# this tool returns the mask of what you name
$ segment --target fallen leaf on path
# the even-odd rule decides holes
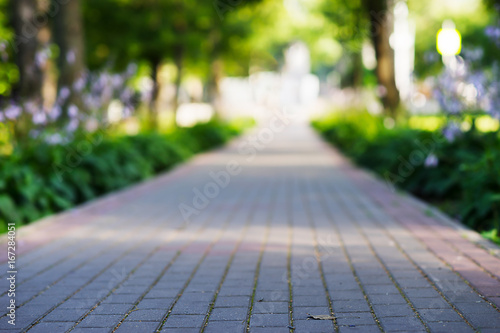
[[[315,315],[307,314],[307,319],[322,320],[334,320],[335,318],[334,316],[328,315]]]

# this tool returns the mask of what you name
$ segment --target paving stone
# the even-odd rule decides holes
[[[334,301],[332,305],[334,311],[337,312],[365,312],[370,311],[370,309],[368,303],[364,300],[342,300],[338,301]]]
[[[179,292],[179,289],[164,289],[162,290],[152,290],[146,294],[145,299],[156,299],[167,298],[165,299],[173,298],[177,296]]]
[[[70,331],[73,333],[73,332],[80,333],[108,333],[110,332],[110,328],[105,328],[87,327],[77,327],[74,329]]]
[[[364,325],[376,325],[376,323],[371,312],[357,312],[355,313],[342,313],[336,314],[337,318],[337,322],[339,326],[353,327]]]
[[[343,326],[339,327],[339,332],[343,333],[346,332],[360,332],[373,333],[377,333],[381,331],[377,325],[363,325],[361,326]]]
[[[236,287],[223,287],[220,291],[218,295],[221,296],[251,296],[253,291],[253,286],[251,287],[244,288]]]
[[[131,312],[126,319],[128,321],[153,321],[157,322],[162,320],[166,314],[166,310],[146,309],[139,309]]]
[[[138,309],[167,309],[170,307],[174,300],[173,298],[162,298],[158,299],[143,299],[137,306]]]
[[[305,124],[295,123],[278,133],[265,149],[259,151],[253,161],[246,160],[235,144],[203,155],[170,172],[47,220],[43,226],[59,232],[47,233],[32,232],[29,225],[23,235],[25,253],[19,253],[19,289],[16,293],[17,303],[28,302],[17,310],[16,328],[9,326],[6,317],[0,318],[0,332],[24,331],[33,323],[38,322],[29,332],[63,332],[89,312],[72,332],[109,332],[127,315],[116,332],[152,332],[161,327],[161,332],[200,332],[209,309],[213,308],[205,332],[245,332],[247,314],[251,315],[250,332],[289,332],[290,316],[294,318],[295,332],[333,332],[333,324],[329,321],[307,320],[307,314],[331,314],[326,294],[330,296],[340,332],[380,332],[371,314],[372,308],[385,331],[424,332],[423,319],[432,332],[498,332],[500,328],[500,313],[470,286],[475,287],[492,302],[500,306],[500,281],[490,278],[483,270],[500,267],[500,260],[462,237],[452,225],[425,213],[420,204],[387,188],[384,182],[357,168],[337,152],[328,148]],[[179,203],[193,201],[193,189],[201,189],[214,178],[209,175],[225,169],[229,158],[238,159],[243,171],[188,223],[183,222],[178,210]],[[319,245],[321,270],[317,266],[316,245]],[[453,309],[454,305],[466,317],[472,328]],[[161,322],[175,303],[163,328]],[[390,276],[403,291],[403,298]],[[416,316],[407,299],[418,312]],[[4,295],[0,303],[9,301]],[[290,259],[292,271],[287,272]]]
[[[289,324],[289,318],[288,314],[252,314],[250,321],[250,327],[287,327]]]
[[[307,306],[327,306],[327,300],[325,296],[326,295],[321,295],[317,296],[294,296],[292,300],[293,307],[294,306],[302,306],[300,307]]]
[[[413,311],[409,305],[400,304],[388,305],[382,305],[378,304],[373,306],[374,311],[378,318],[379,317],[386,317],[413,316],[414,312]]]
[[[128,304],[100,304],[99,306],[95,308],[92,312],[92,314],[97,315],[97,314],[104,315],[115,314],[115,315],[128,313],[127,312],[132,308],[132,305]]]
[[[392,284],[388,285],[380,285],[374,284],[376,285],[366,285],[364,288],[366,293],[371,294],[385,294],[383,295],[392,294],[399,294],[399,290]]]
[[[201,327],[203,323],[205,316],[203,315],[170,315],[167,320],[164,326],[164,327],[185,328]]]
[[[448,303],[441,298],[430,298],[426,297],[424,298],[410,298],[410,300],[415,308],[420,309],[440,309],[449,308],[450,306]]]
[[[242,321],[209,321],[204,331],[205,332],[210,333],[233,332],[237,333],[238,332],[244,332],[246,329],[246,322]]]
[[[117,294],[113,294],[106,298],[102,303],[103,304],[131,304],[135,303],[138,298],[138,295],[133,295]]]
[[[397,330],[411,331],[424,330],[424,327],[420,320],[414,316],[410,317],[406,316],[407,317],[385,317],[379,318],[380,323],[382,327],[385,331],[399,331]]]
[[[293,316],[294,320],[306,320],[308,317],[308,315],[331,315],[330,310],[328,307],[293,307]]]
[[[116,331],[116,333],[127,333],[148,332],[154,332],[159,325],[161,323],[157,322],[139,322],[125,321],[120,325]]]
[[[41,333],[46,333],[61,332],[65,331],[69,329],[73,326],[73,323],[65,322],[48,322],[44,323],[40,323],[36,325],[31,329],[30,328],[30,332]]]
[[[288,302],[289,300],[289,292],[288,290],[284,291],[269,291],[257,290],[255,294],[255,298],[256,300],[260,300],[268,302],[272,302],[283,301]]]
[[[250,330],[251,333],[290,333],[290,329],[287,327],[251,327]]]
[[[244,307],[237,308],[239,307],[229,308],[219,308],[215,307],[212,311],[209,318],[210,321],[243,321],[247,318],[248,308]]]
[[[334,332],[334,328],[333,321],[325,320],[295,320],[292,327],[296,327],[294,331],[299,332],[323,332],[327,333]]]
[[[50,321],[59,322],[64,322],[66,321],[71,322],[75,322],[79,320],[84,314],[85,316],[86,311],[81,309],[56,309],[50,313],[46,316],[43,319],[44,322],[52,322]]]
[[[208,312],[209,304],[208,302],[177,302],[172,310],[172,314],[186,315],[197,314],[205,314]]]
[[[465,333],[474,332],[474,330],[468,325],[464,322],[431,322],[427,324],[432,332],[441,333],[447,333],[451,332],[456,333]]]
[[[325,291],[322,285],[321,281],[318,282],[321,284],[321,289],[317,288],[305,287],[293,288],[293,292],[292,290],[294,296],[310,296],[312,295],[325,297]]]
[[[289,311],[289,303],[287,302],[256,302],[253,306],[253,313],[288,313]]]
[[[122,315],[98,315],[90,314],[81,321],[78,325],[80,327],[113,327],[122,319]]]
[[[368,298],[369,298],[371,303],[374,304],[384,304],[388,305],[397,304],[407,304],[406,300],[399,294],[388,294],[390,295],[382,294],[368,294]]]
[[[330,293],[330,295],[331,299],[335,301],[338,300],[364,300],[365,298],[362,292],[360,291],[337,291]]]
[[[246,307],[248,306],[250,301],[250,297],[244,296],[220,296],[222,297],[218,297],[215,303],[215,307]]]
[[[472,324],[476,327],[481,328],[479,329],[488,328],[496,328],[500,327],[500,314],[497,312],[487,312],[485,313],[473,313],[475,314],[466,313],[465,316],[469,321]]]
[[[434,289],[430,288],[404,288],[403,291],[407,297],[411,298],[415,297],[418,298],[422,298],[426,297],[431,298],[439,298],[441,297],[439,293]]]
[[[441,322],[439,321],[448,322],[456,322],[454,321],[462,322],[464,321],[462,317],[460,317],[456,311],[451,308],[445,309],[422,309],[418,310],[421,317],[427,322]]]

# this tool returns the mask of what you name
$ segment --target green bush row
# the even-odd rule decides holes
[[[171,134],[145,133],[132,136],[112,136],[104,132],[98,132],[91,135],[80,134],[74,141],[65,145],[32,144],[15,150],[12,155],[0,157],[0,230],[5,231],[8,222],[27,223],[48,215],[67,209],[111,191],[116,190],[165,170],[199,152],[221,145],[251,124],[247,122],[234,122],[227,124],[215,121],[177,130]]]
[[[335,114],[313,122],[313,126],[330,142],[338,147],[358,164],[375,171],[389,184],[411,192],[417,196],[438,205],[451,215],[471,227],[481,232],[496,230],[492,235],[500,231],[500,140],[498,133],[481,133],[473,129],[464,133],[451,142],[443,137],[440,130],[434,132],[414,129],[404,124],[398,124],[390,130],[385,126],[383,118],[364,113],[354,112],[346,114]],[[431,158],[427,159],[430,154],[437,158],[438,164],[431,163]]]

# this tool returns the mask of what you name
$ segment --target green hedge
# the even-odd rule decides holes
[[[67,209],[111,191],[119,189],[168,169],[196,153],[221,145],[251,124],[247,122],[234,122],[229,125],[214,121],[185,129],[180,129],[171,134],[165,135],[153,133],[114,137],[100,133],[89,135],[82,134],[71,143],[66,145],[56,145],[38,144],[18,149],[10,156],[1,157],[0,164],[0,230],[5,231],[7,222],[28,223],[48,215]]]
[[[313,122],[313,126],[330,142],[338,147],[347,155],[360,165],[373,170],[390,184],[411,192],[417,196],[438,205],[451,215],[471,227],[481,232],[496,230],[493,234],[498,234],[500,226],[500,139],[497,133],[481,133],[473,129],[467,132],[450,142],[443,137],[440,130],[435,132],[413,129],[401,123],[391,129],[385,128],[382,118],[364,113],[354,112],[346,114],[336,114]],[[425,165],[425,159],[432,153],[439,160],[437,165]]]

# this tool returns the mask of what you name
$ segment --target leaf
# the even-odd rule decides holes
[[[328,315],[315,315],[307,314],[307,319],[322,320],[334,320],[335,318],[334,316]]]
[[[19,214],[18,214],[16,205],[12,199],[9,196],[5,195],[0,195],[0,216],[2,216],[6,221],[11,222],[17,222],[20,218]]]

